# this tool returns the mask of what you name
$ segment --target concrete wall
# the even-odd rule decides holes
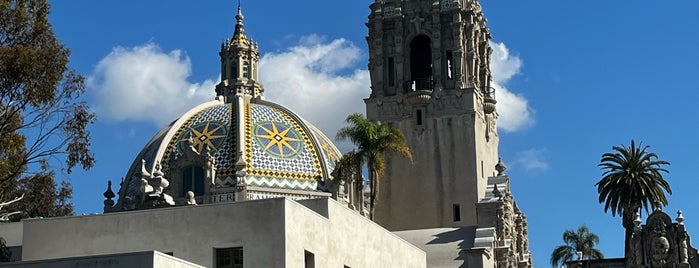
[[[304,268],[304,251],[313,252],[315,259],[315,267],[335,267],[340,268],[344,265],[354,268],[369,267],[426,267],[426,257],[425,252],[384,229],[375,223],[334,201],[325,199],[302,200],[298,203],[287,202],[287,223],[286,228],[287,238],[286,242],[287,258],[287,268]],[[308,213],[309,208],[321,212],[326,212],[327,218],[320,215],[316,217],[305,217],[302,221],[298,219]]]
[[[22,249],[22,244],[23,222],[10,222],[8,223],[0,223],[0,237],[5,238],[6,245],[12,254],[10,258],[14,261],[17,261],[21,259]]]
[[[494,134],[486,141],[486,123],[479,109],[473,108],[481,105],[476,93],[469,89],[458,96],[452,91],[433,101],[425,108],[424,126],[415,126],[415,118],[408,116],[398,119],[384,118],[382,114],[367,115],[371,118],[390,122],[404,134],[414,156],[414,162],[395,156],[389,157],[379,188],[375,220],[390,231],[416,229],[472,226],[477,224],[475,204],[484,196],[488,177],[494,175],[494,167],[497,162],[497,148],[498,138]],[[453,212],[454,203],[460,206],[460,221],[454,221]],[[367,102],[367,111],[378,110],[369,108],[374,104]]]
[[[11,222],[9,223],[0,223],[0,235],[6,242],[6,246],[10,247],[15,246],[22,246],[22,240],[23,226],[22,222]]]
[[[315,267],[395,267],[426,267],[426,253],[333,200],[326,199],[304,200],[302,204],[283,198],[263,200],[146,210],[98,215],[28,220],[24,222],[23,249],[22,261],[32,261],[156,250],[171,253],[177,258],[208,267],[214,267],[214,248],[244,247],[244,263],[246,267],[304,267],[304,251],[312,252],[315,257]]]
[[[32,220],[25,221],[24,232],[23,261],[154,250],[164,252],[172,252],[175,257],[208,267],[213,267],[214,248],[244,247],[244,261],[252,267],[284,267],[284,211],[286,201],[282,198],[233,203],[147,210],[86,216]]]
[[[202,268],[204,267],[185,261],[181,260],[163,253],[152,251],[147,252],[141,252],[118,254],[83,257],[46,260],[31,261],[27,262],[0,264],[0,267],[35,268],[51,267],[54,268],[70,268],[79,267],[102,268],[130,267],[153,268]]]

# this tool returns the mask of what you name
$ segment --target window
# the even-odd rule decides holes
[[[447,51],[446,54],[447,74],[447,78],[448,80],[452,80],[453,78],[454,66],[453,59],[453,55],[452,51]]]
[[[411,81],[414,81],[416,90],[431,90],[432,67],[431,44],[430,38],[425,35],[418,35],[410,42],[410,59]]]
[[[416,112],[416,125],[420,126],[421,125],[423,124],[423,114],[421,109],[417,109]]]
[[[234,248],[223,248],[215,249],[215,260],[216,268],[243,268],[243,247],[236,247]]]
[[[304,251],[304,260],[305,268],[314,268],[315,266],[314,254],[308,251]]]
[[[182,187],[181,196],[185,196],[187,191],[191,191],[197,196],[205,194],[204,179],[204,168],[197,166],[191,166],[184,169],[182,175]]]
[[[389,57],[387,60],[387,69],[388,85],[390,86],[394,86],[395,84],[395,66],[394,59],[393,57]]]
[[[460,212],[460,205],[458,204],[453,204],[453,220],[454,222],[458,222],[461,221]]]
[[[245,78],[249,78],[249,62],[245,61],[243,64],[243,71],[242,69],[243,77]]]
[[[236,79],[234,78],[238,78],[238,66],[236,61],[233,61],[231,64],[231,78]]]
[[[484,164],[482,160],[481,163],[481,177],[484,178]]]

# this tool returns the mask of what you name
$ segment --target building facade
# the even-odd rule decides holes
[[[155,135],[138,154],[115,194],[108,182],[102,215],[29,220],[13,225],[0,226],[0,236],[12,237],[7,244],[21,253],[20,266],[57,260],[67,262],[113,255],[157,251],[192,264],[208,267],[406,267],[533,267],[528,238],[526,217],[515,202],[505,164],[499,160],[496,101],[491,85],[489,31],[478,0],[378,0],[371,4],[368,25],[369,68],[372,93],[365,100],[368,118],[388,123],[403,133],[415,158],[413,162],[389,155],[380,188],[374,224],[366,218],[364,194],[352,192],[351,183],[332,178],[333,170],[341,155],[329,138],[296,113],[278,104],[263,100],[265,89],[258,79],[259,46],[248,38],[244,28],[242,11],[238,6],[234,35],[220,45],[221,82],[215,87],[217,98],[193,108]],[[138,257],[169,262],[170,258],[157,253]],[[65,240],[77,246],[64,247]]]
[[[485,196],[488,177],[496,175],[495,166],[498,162],[498,139],[494,93],[491,85],[489,31],[479,1],[377,1],[372,4],[368,24],[369,65],[372,93],[365,101],[368,119],[386,121],[403,132],[413,153],[414,162],[401,158],[389,158],[380,187],[382,195],[377,203],[375,220],[390,230],[395,230],[471,226],[477,224],[476,203]]]

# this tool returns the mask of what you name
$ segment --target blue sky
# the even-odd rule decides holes
[[[699,2],[679,0],[670,4],[656,1],[505,1],[481,0],[496,49],[494,72],[499,86],[500,136],[500,154],[507,165],[516,201],[529,218],[529,237],[537,266],[546,267],[551,250],[561,243],[561,232],[586,224],[601,237],[600,249],[609,257],[621,257],[623,249],[623,231],[619,218],[604,213],[594,186],[601,176],[598,164],[601,154],[610,150],[613,145],[628,144],[631,139],[644,142],[663,159],[670,161],[668,180],[674,192],[666,209],[673,217],[682,208],[690,234],[699,235],[699,208],[694,207],[697,137],[696,101],[699,96],[696,80],[699,62]],[[102,195],[108,179],[117,181],[123,176],[139,150],[161,127],[201,101],[212,98],[220,67],[218,55],[221,41],[233,33],[235,3],[231,1],[136,1],[132,0],[112,1],[72,0],[53,2],[51,18],[56,34],[72,50],[71,67],[91,78],[86,99],[98,113],[99,121],[92,126],[94,152],[98,162],[93,169],[60,176],[73,184],[75,205],[78,213],[98,213],[102,211]],[[364,110],[361,98],[368,96],[367,53],[365,40],[369,0],[353,1],[305,1],[243,2],[246,31],[258,43],[264,56],[260,74],[267,91],[267,98],[290,107],[325,131],[330,138],[348,112]]]

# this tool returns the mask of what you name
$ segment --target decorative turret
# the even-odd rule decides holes
[[[258,79],[259,54],[258,45],[248,38],[244,30],[242,10],[239,3],[236,17],[236,23],[233,37],[224,41],[221,46],[221,50],[219,54],[221,58],[221,81],[216,87],[217,96],[222,96],[225,102],[232,102],[235,95],[242,95],[248,98],[259,98],[263,96],[264,90]]]
[[[114,203],[113,199],[116,195],[114,193],[111,188],[112,187],[112,183],[110,179],[108,182],[107,190],[103,194],[105,198],[104,205],[104,212],[108,212],[114,205],[115,201]]]

